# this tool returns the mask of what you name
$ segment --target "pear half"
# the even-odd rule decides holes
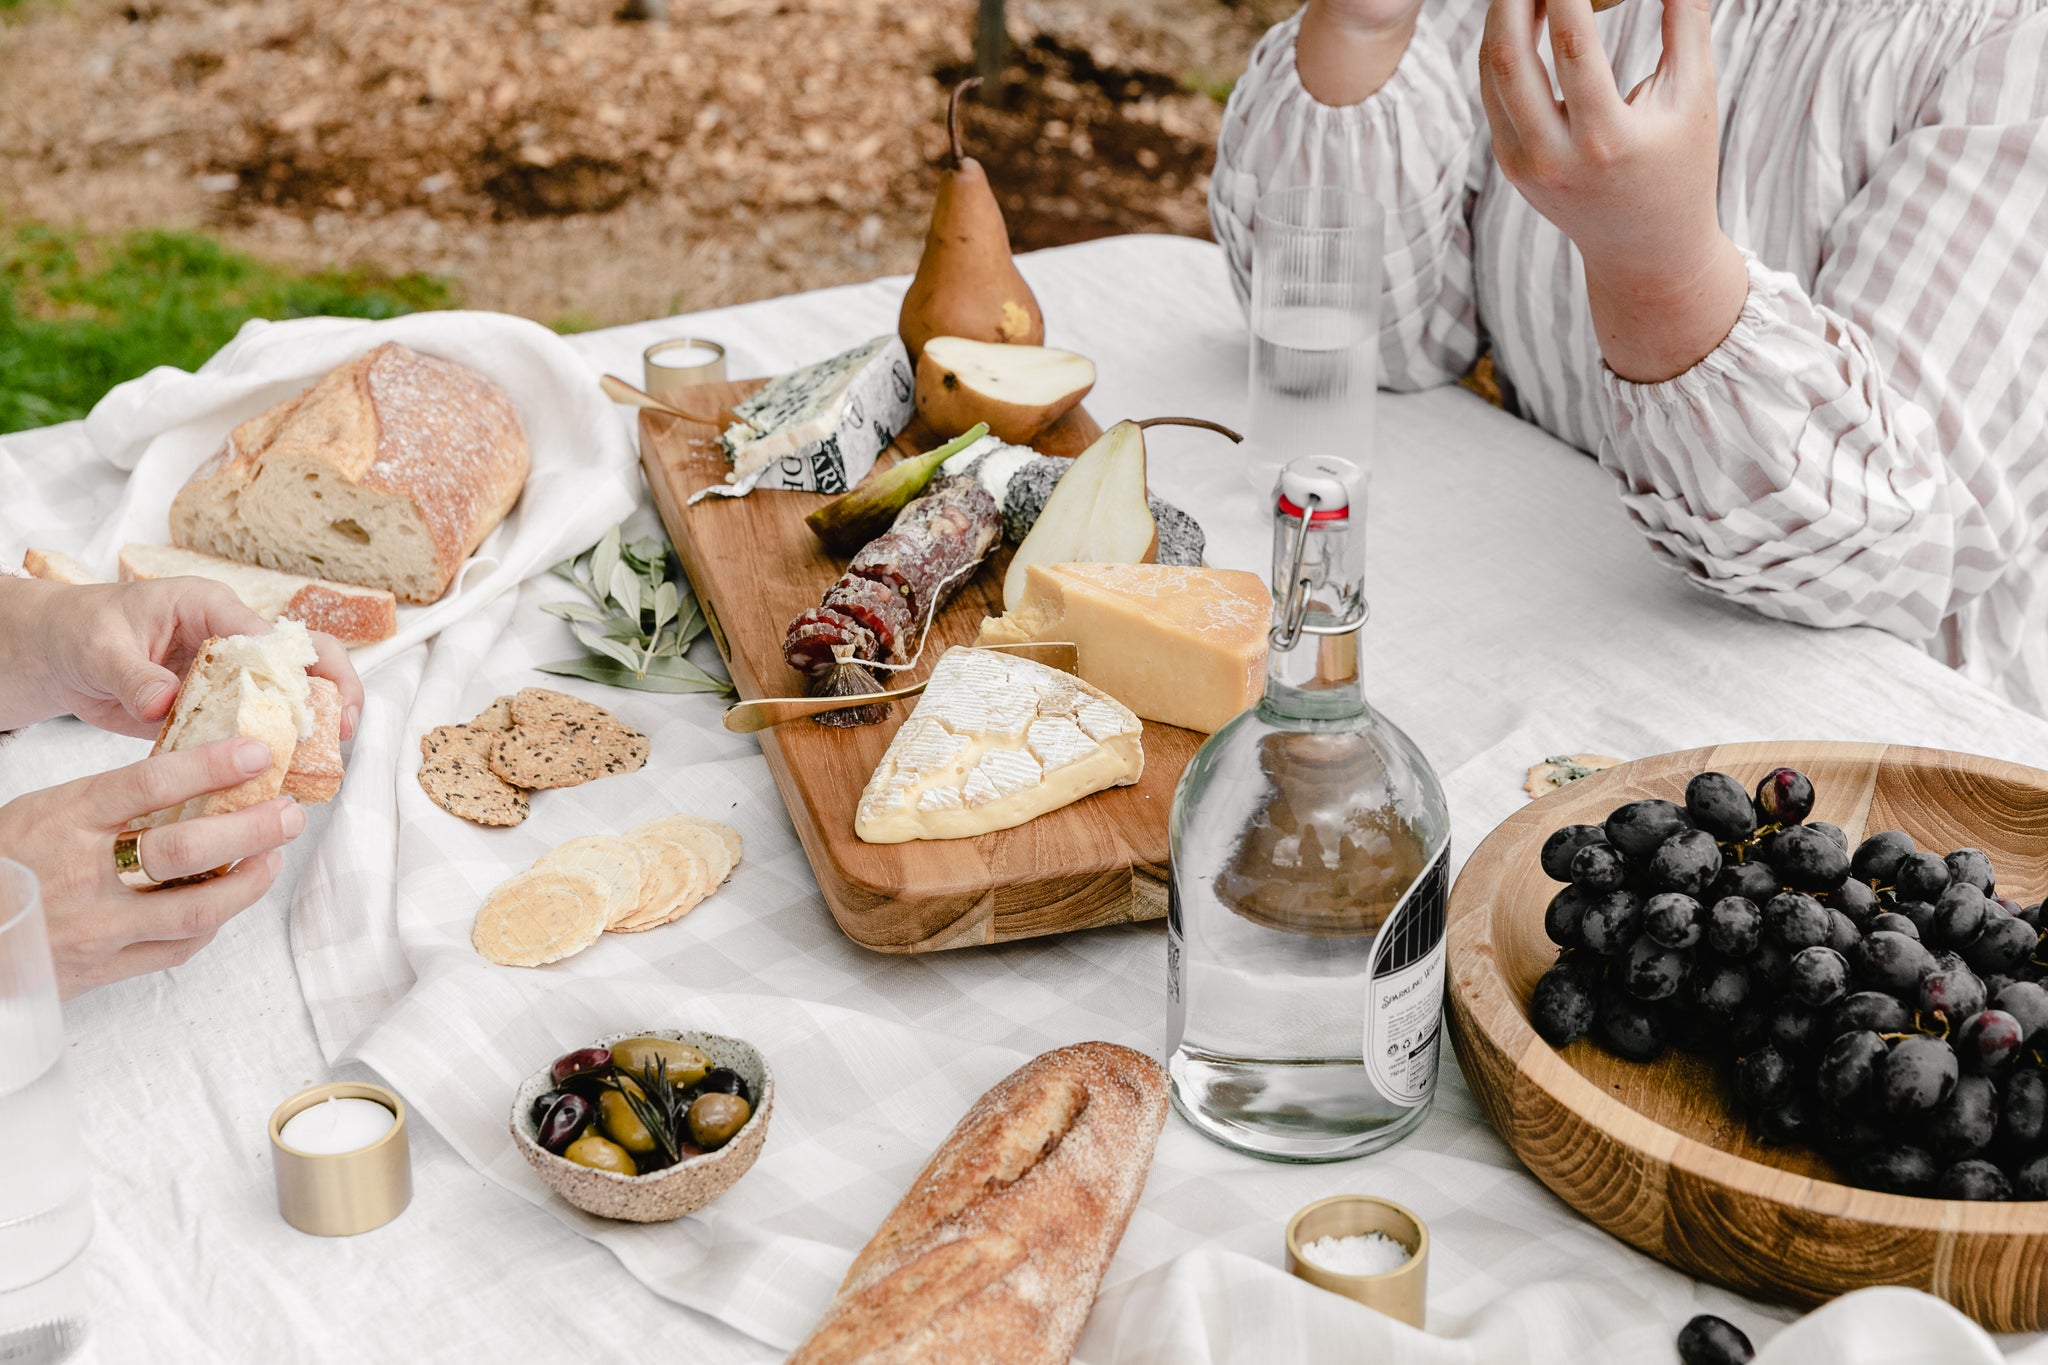
[[[1080,455],[1056,483],[1030,532],[1017,548],[1003,583],[1004,609],[1013,611],[1024,598],[1030,564],[1088,563],[1125,564],[1154,562],[1157,552],[1157,527],[1148,506],[1146,452],[1143,428],[1131,420],[1116,423]]]
[[[915,395],[917,410],[937,435],[950,438],[984,421],[990,433],[1008,444],[1025,445],[1080,402],[1096,381],[1094,362],[1073,352],[1038,346],[986,342],[956,337],[934,337],[928,342],[916,368]]]

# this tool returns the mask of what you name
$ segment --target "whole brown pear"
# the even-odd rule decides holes
[[[898,330],[914,365],[930,337],[944,335],[983,341],[1037,345],[1044,341],[1044,324],[1039,305],[1011,258],[1006,223],[981,164],[963,154],[958,113],[963,94],[980,82],[969,77],[953,89],[947,114],[951,150],[941,176],[922,256],[901,308]]]

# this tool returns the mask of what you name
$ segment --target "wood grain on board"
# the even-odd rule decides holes
[[[861,842],[853,830],[856,801],[913,701],[897,702],[888,721],[840,730],[801,720],[760,732],[762,749],[835,921],[858,944],[884,951],[916,953],[1165,916],[1168,810],[1179,775],[1205,736],[1148,722],[1144,726],[1145,771],[1139,784],[1099,793],[1013,829],[965,839],[878,845]],[[643,411],[640,426],[642,458],[655,501],[741,697],[803,696],[805,679],[782,662],[782,643],[789,620],[819,603],[846,563],[824,550],[803,519],[830,496],[777,490],[687,504],[692,492],[723,480],[727,468],[711,426]],[[898,677],[902,686],[923,679],[946,647],[971,643],[984,615],[1001,614],[1001,582],[1011,551],[1003,545],[936,620],[918,667]],[[765,381],[696,386],[675,401],[699,415],[722,414]],[[877,467],[940,442],[915,422]]]
[[[1453,889],[1449,912],[1450,1003],[1455,1047],[1470,1088],[1521,1160],[1560,1197],[1617,1236],[1683,1270],[1761,1298],[1807,1304],[1874,1284],[1905,1284],[1937,1294],[1994,1331],[2034,1331],[2048,1325],[2048,1203],[1971,1203],[1889,1195],[1838,1184],[1826,1160],[1804,1148],[1768,1147],[1755,1140],[1738,1114],[1726,1071],[1698,1058],[1673,1053],[1650,1065],[1628,1062],[1584,1039],[1559,1052],[1540,1039],[1526,1017],[1535,983],[1557,956],[1543,929],[1544,907],[1561,887],[1543,874],[1537,859],[1544,837],[1563,824],[1600,821],[1618,804],[1648,796],[1682,801],[1685,782],[1698,771],[1720,770],[1751,786],[1773,767],[1794,766],[1812,777],[1819,798],[1812,818],[1840,825],[1853,845],[1876,830],[1900,828],[1929,850],[1982,847],[1997,867],[2000,889],[2028,904],[2048,893],[2048,772],[1979,757],[1912,748],[1840,743],[1770,743],[1720,746],[1626,763],[1539,798],[1499,826],[1474,852]]]

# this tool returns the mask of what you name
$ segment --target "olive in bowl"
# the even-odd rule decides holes
[[[740,1039],[688,1030],[653,1030],[611,1036],[560,1057],[528,1078],[513,1101],[510,1124],[516,1147],[550,1187],[576,1207],[599,1216],[635,1222],[666,1221],[696,1210],[724,1192],[753,1164],[763,1143],[773,1104],[773,1079],[764,1057]]]

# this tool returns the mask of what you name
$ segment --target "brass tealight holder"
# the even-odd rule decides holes
[[[674,402],[683,391],[696,385],[725,382],[725,347],[713,341],[684,337],[658,342],[646,348],[643,354],[644,389],[650,395],[665,402]]]
[[[295,1229],[317,1236],[349,1236],[373,1230],[391,1221],[407,1207],[412,1193],[405,1106],[396,1094],[376,1084],[338,1082],[313,1087],[288,1098],[272,1113],[268,1127],[280,1215]],[[280,1131],[293,1116],[331,1098],[364,1098],[391,1110],[395,1121],[387,1131],[363,1147],[335,1154],[305,1153],[285,1144]]]
[[[1285,1232],[1288,1272],[1317,1286],[1357,1301],[1420,1330],[1425,1324],[1429,1235],[1425,1224],[1408,1209],[1390,1201],[1362,1195],[1336,1195],[1307,1205],[1294,1215]],[[1331,1271],[1309,1261],[1302,1253],[1304,1245],[1326,1237],[1339,1238],[1380,1232],[1408,1250],[1408,1259],[1394,1270],[1374,1275],[1353,1275]]]

